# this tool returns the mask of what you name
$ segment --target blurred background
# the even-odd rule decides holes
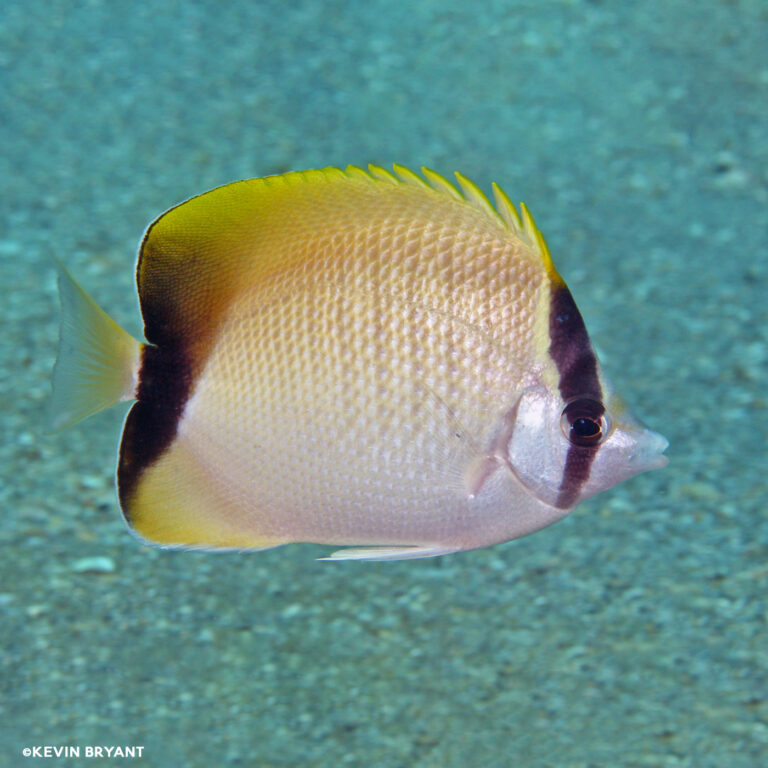
[[[385,766],[394,768],[664,766],[749,768],[768,765],[768,540],[766,462],[768,171],[768,7],[764,0],[488,0],[483,3],[432,0],[169,2],[6,0],[0,11],[0,275],[4,312],[0,345],[0,547],[0,765],[26,765],[21,749],[37,745],[144,745],[144,766]],[[231,180],[306,168],[370,163],[462,171],[488,192],[493,180],[531,208],[576,299],[609,375],[636,412],[670,440],[668,469],[638,477],[586,503],[557,526],[513,543],[434,560],[369,564],[315,562],[328,548],[299,545],[259,553],[218,555],[163,551],[142,546],[126,531],[115,498],[113,473],[123,411],[114,409],[62,433],[46,434],[45,407],[58,333],[53,256],[62,259],[98,302],[136,335],[141,329],[133,281],[135,251],[145,226],[171,204]]]

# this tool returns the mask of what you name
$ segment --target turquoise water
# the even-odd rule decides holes
[[[766,462],[768,111],[768,8],[764,0],[664,2],[513,0],[489,2],[25,2],[10,0],[0,9],[0,263],[5,313],[0,344],[3,439],[0,443],[0,766],[30,765],[22,749],[38,746],[143,746],[143,766],[384,766],[388,768],[668,766],[748,768],[768,765],[768,542]],[[109,411],[63,433],[44,435],[44,409],[57,335],[55,280],[50,258],[57,255],[123,325],[140,332],[133,280],[135,248],[146,224],[172,203],[229,180],[311,167],[392,162],[465,173],[488,191],[493,180],[532,208],[616,386],[642,417],[671,440],[669,468],[638,477],[586,503],[561,523],[526,539],[436,560],[368,564],[315,562],[328,548],[299,545],[261,553],[218,555],[161,551],[140,545],[123,527],[112,484],[122,411]],[[112,764],[119,761],[70,758],[53,765]]]

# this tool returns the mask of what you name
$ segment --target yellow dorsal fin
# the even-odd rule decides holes
[[[520,205],[522,216],[517,211],[509,198],[495,181],[492,185],[496,207],[492,205],[486,196],[476,184],[459,172],[455,173],[461,192],[441,175],[426,167],[420,168],[427,183],[412,171],[400,165],[394,165],[398,178],[381,169],[375,169],[387,175],[379,177],[398,183],[405,183],[420,187],[428,186],[437,192],[467,203],[484,213],[502,226],[526,238],[531,246],[539,254],[548,275],[557,282],[563,282],[554,267],[546,241],[538,229],[530,212],[523,202]]]
[[[496,210],[511,230],[518,232],[522,232],[522,223],[519,215],[517,211],[507,195],[494,181],[492,187],[496,204]]]
[[[425,166],[420,169],[425,179],[401,164],[393,164],[394,174],[385,168],[370,164],[367,171],[351,165],[346,168],[345,173],[351,178],[383,181],[393,184],[405,184],[419,188],[427,188],[469,204],[486,214],[503,227],[526,237],[534,248],[541,251],[541,255],[545,262],[551,261],[548,251],[528,209],[521,203],[522,217],[501,187],[496,182],[492,183],[495,207],[475,183],[459,172],[455,173],[460,190],[439,173]],[[337,169],[325,169],[329,171]]]
[[[349,178],[362,180],[370,183],[375,180],[371,171],[367,171],[359,167],[352,165],[348,165],[344,172]],[[371,166],[368,168],[373,168],[376,166]]]
[[[483,192],[470,180],[457,171],[455,174],[466,200],[477,208],[496,220],[503,226],[507,225],[503,219],[492,206]]]
[[[326,179],[331,180],[349,178],[350,174],[346,171],[336,167],[329,166],[321,170]],[[311,178],[313,171],[307,171],[301,172],[303,176],[304,173],[310,174],[308,178]],[[284,174],[287,176],[291,174]]]
[[[441,175],[429,168],[422,166],[421,170],[431,187],[437,191],[446,193],[458,201],[464,199],[456,187]]]
[[[536,242],[536,234],[537,228],[528,208],[524,203],[521,203],[521,209],[523,230],[532,241]]]
[[[389,182],[395,184],[399,183],[397,177],[393,175],[390,171],[382,167],[370,164],[369,163],[368,169],[371,176],[376,179]]]
[[[407,167],[397,164],[393,164],[393,169],[395,173],[403,183],[422,188],[428,188],[427,182]]]
[[[523,229],[530,239],[536,246],[540,256],[541,257],[548,275],[557,283],[563,283],[563,281],[553,264],[549,250],[542,234],[538,229],[529,210],[525,204],[521,202],[520,206],[522,214]]]
[[[395,174],[379,166],[369,165],[368,172],[354,166],[349,166],[345,171],[350,178],[366,178],[396,184],[405,184],[420,188],[427,188],[456,200],[467,203],[484,213],[500,225],[525,238],[533,249],[538,253],[548,274],[557,281],[562,281],[555,269],[545,240],[536,226],[532,216],[525,204],[520,203],[521,216],[507,195],[495,181],[492,185],[494,196],[495,208],[477,185],[461,173],[455,174],[460,187],[460,191],[443,176],[430,168],[422,166],[423,179],[405,166],[396,163],[393,167]]]

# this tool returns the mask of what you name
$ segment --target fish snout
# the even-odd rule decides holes
[[[668,464],[669,460],[664,453],[669,444],[668,440],[661,434],[645,429],[638,438],[635,449],[632,453],[629,460],[637,472],[663,468]]]

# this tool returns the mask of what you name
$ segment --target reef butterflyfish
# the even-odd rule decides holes
[[[115,323],[61,267],[62,328],[52,404],[58,426],[66,426],[122,400],[133,401],[124,423],[117,467],[118,499],[128,526],[144,540],[166,546],[216,550],[263,549],[297,541],[342,546],[330,559],[389,560],[428,557],[488,546],[529,534],[564,518],[578,503],[636,474],[666,465],[666,440],[636,421],[605,378],[572,295],[553,265],[546,243],[524,204],[518,210],[494,183],[494,205],[468,178],[456,173],[457,186],[425,167],[421,176],[397,164],[393,173],[380,167],[312,170],[235,182],[206,192],[166,211],[149,226],[140,245],[136,274],[145,341],[135,339]]]

